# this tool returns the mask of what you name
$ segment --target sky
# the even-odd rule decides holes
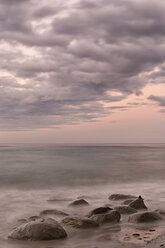
[[[165,143],[165,14],[165,0],[44,0],[0,0],[0,142],[13,143],[109,143]]]

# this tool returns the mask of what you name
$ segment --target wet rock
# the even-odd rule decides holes
[[[21,218],[23,219],[18,219],[19,224],[20,223],[24,223],[27,222],[27,219]]]
[[[31,218],[30,216],[28,220],[31,221],[35,221],[41,219],[41,217],[39,216],[31,216]]]
[[[100,208],[96,208],[89,212],[88,217],[92,217],[90,216],[100,214],[106,213],[112,210],[112,208],[108,207],[98,207]]]
[[[85,205],[89,205],[89,204],[86,200],[82,199],[77,199],[79,200],[76,200],[69,204],[71,206],[78,206]]]
[[[134,214],[130,216],[129,217],[128,221],[133,223],[137,223],[150,222],[157,221],[162,219],[160,215],[155,212],[143,212],[135,214]]]
[[[139,237],[141,235],[138,233],[133,233],[132,235],[135,237]]]
[[[109,200],[122,200],[131,199],[135,199],[136,197],[132,195],[122,194],[112,194],[109,198]]]
[[[66,232],[60,224],[56,221],[52,219],[44,219],[46,220],[42,220],[32,221],[25,224],[23,224],[12,231],[12,232],[9,236],[10,239],[27,240],[52,240],[57,239],[64,238],[67,236]]]
[[[120,220],[121,215],[120,214],[118,211],[114,210],[110,211],[110,212],[103,214],[94,215],[90,218],[100,224],[107,223],[118,223]]]
[[[147,209],[146,205],[144,204],[144,200],[140,195],[138,198],[130,203],[129,206],[135,209]]]
[[[132,214],[137,212],[137,210],[129,206],[118,206],[113,209],[117,210],[120,214]]]
[[[165,210],[161,209],[158,209],[154,211],[161,215],[165,215]]]
[[[87,218],[71,217],[67,217],[63,219],[62,222],[63,223],[67,225],[69,225],[76,228],[91,228],[98,227],[98,223],[95,221]]]
[[[129,199],[122,202],[123,205],[128,205],[133,201],[135,200],[133,199]]]
[[[57,215],[66,216],[70,215],[62,211],[55,209],[47,209],[49,210],[44,210],[40,212],[40,214],[41,216],[46,215]]]

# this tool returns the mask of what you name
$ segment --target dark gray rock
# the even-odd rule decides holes
[[[12,231],[12,232],[9,236],[10,239],[27,240],[52,240],[57,239],[64,238],[67,236],[66,232],[60,224],[56,221],[52,219],[47,219],[43,220],[38,220],[29,222],[25,224],[23,224]]]
[[[118,206],[113,209],[117,210],[120,214],[132,214],[137,212],[137,210],[129,206]]]
[[[109,200],[122,200],[131,199],[135,199],[136,197],[136,196],[124,194],[111,194],[113,195],[109,196]]]
[[[93,209],[93,210],[89,212],[88,217],[92,217],[90,216],[100,214],[106,213],[112,210],[112,208],[108,207],[98,207],[100,208]]]
[[[123,200],[122,205],[128,205],[133,201],[135,200],[133,199],[129,199],[124,201]]]
[[[40,212],[40,214],[41,216],[46,215],[57,215],[66,216],[70,215],[62,211],[55,209],[47,209],[49,210],[44,210]]]
[[[118,223],[120,220],[121,216],[119,212],[115,210],[113,210],[109,212],[108,213],[95,215],[91,216],[91,219],[95,221],[100,224],[107,223]]]
[[[73,217],[67,217],[63,219],[62,222],[63,223],[67,225],[69,225],[76,228],[93,228],[98,227],[98,223],[95,221],[87,218]]]
[[[147,212],[143,212],[135,214],[134,214],[130,216],[129,217],[128,221],[133,223],[137,223],[150,222],[157,221],[162,219],[160,215],[155,212],[149,212],[145,211]]]
[[[144,201],[140,195],[138,198],[130,203],[129,206],[135,209],[147,209],[146,204],[145,206]]]
[[[79,200],[76,200],[69,204],[71,206],[78,206],[85,205],[89,205],[89,204],[86,200],[82,199],[77,199]]]

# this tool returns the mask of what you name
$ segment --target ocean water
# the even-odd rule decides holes
[[[122,224],[106,226],[101,227],[96,230],[81,230],[67,229],[68,234],[68,238],[64,240],[35,242],[29,241],[19,241],[9,240],[7,237],[15,226],[20,224],[20,219],[28,218],[33,215],[39,215],[40,211],[53,208],[65,211],[70,214],[85,215],[89,211],[95,207],[107,204],[121,204],[108,201],[108,196],[114,193],[122,193],[138,195],[142,195],[145,200],[146,205],[153,210],[158,208],[165,209],[165,144],[117,144],[65,145],[43,144],[44,145],[32,144],[1,144],[0,149],[0,247],[7,248],[46,248],[50,247],[65,248],[83,248],[132,247],[130,243],[123,243],[122,236],[127,225],[127,232],[129,227],[125,216]],[[87,207],[73,208],[67,206],[71,202],[79,197],[83,197],[91,204]],[[164,228],[164,223],[158,226]],[[59,217],[55,218],[60,221]]]

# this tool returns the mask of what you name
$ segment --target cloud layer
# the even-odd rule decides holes
[[[131,94],[140,95],[143,88],[147,83],[157,84],[164,83],[165,67],[165,2],[161,0],[154,1],[142,0],[103,0],[95,1],[89,0],[47,1],[27,0],[1,0],[0,5],[0,54],[1,58],[0,65],[0,129],[27,129],[43,127],[49,127],[69,123],[77,123],[81,121],[94,120],[115,111],[115,108],[106,108],[105,103],[120,102]]]

